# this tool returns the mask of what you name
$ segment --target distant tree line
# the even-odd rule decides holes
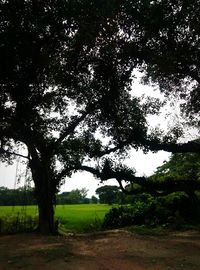
[[[93,196],[90,198],[87,197],[88,190],[85,188],[79,189],[75,189],[71,191],[64,192],[57,194],[56,199],[56,204],[87,204],[91,203],[114,204],[121,204],[130,203],[130,196],[125,195],[118,186],[112,186],[106,185],[96,189],[97,197]],[[22,187],[15,189],[9,189],[5,187],[0,187],[0,205],[10,206],[15,205],[35,205],[36,201],[34,193],[34,188],[28,188]]]
[[[34,188],[28,188],[22,187],[15,189],[9,189],[5,187],[0,187],[0,206],[5,206],[26,205],[35,205],[36,201],[34,192]],[[99,199],[94,196],[90,197],[92,198],[87,198],[87,194],[88,190],[85,188],[81,188],[83,189],[76,189],[69,192],[64,192],[60,194],[57,194],[56,199],[56,204],[81,204],[98,203]]]
[[[130,197],[132,196],[128,196],[123,193],[118,186],[105,185],[96,189],[96,195],[100,198],[98,199],[95,195],[90,198],[87,197],[87,193],[88,191],[86,188],[78,189],[73,190],[69,192],[64,192],[60,194],[57,195],[56,199],[56,203],[59,204],[81,204],[94,203],[111,204],[109,205],[116,204],[123,204],[130,203]]]
[[[0,187],[0,205],[3,206],[23,205],[34,205],[36,204],[36,200],[34,196],[34,189],[32,188],[28,188],[22,187],[15,189],[9,189],[5,187]]]
[[[56,203],[59,204],[82,204],[97,203],[98,201],[98,199],[94,196],[93,196],[90,198],[87,197],[88,190],[85,188],[81,188],[83,189],[75,189],[69,192],[64,192],[56,196]]]

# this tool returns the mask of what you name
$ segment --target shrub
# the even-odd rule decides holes
[[[133,223],[134,219],[134,217],[133,208],[126,207],[120,206],[122,207],[113,207],[105,216],[103,223],[103,228],[117,228],[127,226]]]
[[[196,221],[194,220],[198,220],[197,213],[194,211],[193,206],[190,202],[189,198],[183,194],[171,194],[165,197],[161,197],[155,198],[147,194],[143,194],[134,198],[132,206],[127,206],[115,207],[110,210],[105,216],[103,224],[103,228],[117,228],[134,225],[147,225],[152,227],[160,225],[168,226],[179,229],[186,223],[191,223]]]

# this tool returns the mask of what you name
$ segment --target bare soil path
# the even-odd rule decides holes
[[[193,231],[182,233],[175,233],[165,236],[144,236],[122,231],[104,232],[103,233],[86,235],[74,235],[46,237],[30,234],[25,234],[5,236],[0,236],[0,270],[13,270],[17,269],[28,270],[83,270],[162,270],[200,270],[200,233]]]

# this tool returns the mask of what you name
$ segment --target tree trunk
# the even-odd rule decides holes
[[[56,234],[57,232],[57,226],[55,226],[54,217],[54,201],[56,189],[54,186],[52,177],[50,171],[50,167],[47,162],[41,162],[37,160],[37,162],[36,162],[32,160],[30,166],[34,183],[35,185],[35,195],[37,200],[39,216],[38,232],[42,234]]]
[[[55,199],[54,201],[55,195],[55,191],[52,179],[49,176],[48,170],[44,170],[46,169],[44,167],[42,172],[41,170],[40,173],[37,178],[38,179],[34,179],[35,185],[35,193],[38,205],[39,218],[38,231],[43,234],[55,234],[57,233],[57,229],[55,225],[54,218],[54,205]]]
[[[53,234],[57,233],[56,230],[54,222],[54,213],[53,198],[49,191],[47,190],[44,192],[39,192],[37,195],[36,193],[38,205],[39,218],[38,231],[42,234]]]

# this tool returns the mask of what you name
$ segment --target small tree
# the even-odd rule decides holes
[[[91,197],[91,201],[93,204],[97,204],[98,202],[98,198],[94,196]]]
[[[96,193],[99,197],[100,203],[104,203],[109,204],[118,203],[119,201],[119,193],[121,193],[121,192],[117,186],[110,186],[106,185],[101,187],[100,187],[96,189]]]

